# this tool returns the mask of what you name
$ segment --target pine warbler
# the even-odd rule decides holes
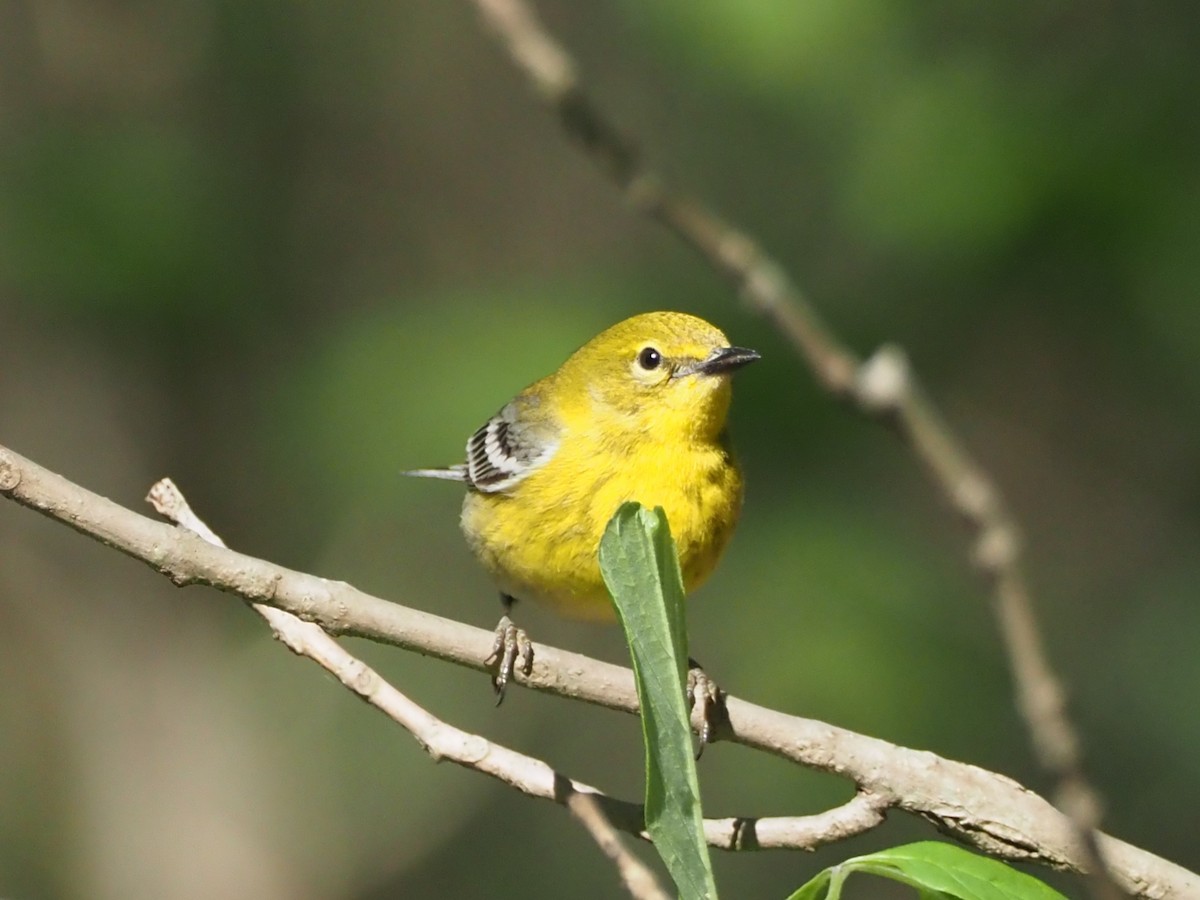
[[[516,599],[534,600],[570,617],[611,621],[616,617],[598,565],[598,546],[606,525],[623,501],[664,508],[677,546],[685,588],[689,593],[711,574],[736,525],[742,501],[742,476],[727,439],[726,420],[731,398],[730,373],[760,357],[755,351],[732,346],[720,330],[695,316],[674,312],[656,312],[635,316],[614,325],[580,348],[554,373],[524,389],[469,438],[464,464],[403,474],[463,481],[468,487],[460,523],[470,547],[499,586],[505,611],[496,632],[494,685],[501,698],[515,661],[528,673],[532,665],[532,646],[507,615]]]

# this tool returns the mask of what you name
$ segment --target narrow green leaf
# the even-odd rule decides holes
[[[1061,894],[1037,879],[998,860],[971,852],[954,844],[930,841],[911,844],[848,860],[819,874],[794,893],[788,900],[823,900],[827,885],[854,872],[872,874],[904,883],[916,889],[922,898],[951,898],[955,900],[1066,900]]]
[[[684,591],[676,552],[664,511],[657,507],[652,514],[637,503],[623,503],[607,526],[599,548],[600,565],[628,642],[637,683],[646,753],[646,826],[683,900],[715,900],[717,894],[703,828],[689,717],[684,695],[687,661]]]
[[[825,869],[790,896],[787,900],[825,900],[828,895],[829,900],[837,900],[830,891],[831,869]]]

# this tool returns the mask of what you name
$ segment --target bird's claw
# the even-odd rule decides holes
[[[506,614],[500,620],[495,631],[495,638],[491,652],[486,660],[488,664],[495,664],[496,670],[493,675],[492,682],[497,698],[497,706],[503,701],[506,687],[516,666],[525,676],[532,672],[533,658],[533,648],[525,630],[516,626]]]
[[[703,670],[695,660],[689,660],[686,684],[686,698],[690,711],[699,711],[701,722],[698,745],[695,755],[696,759],[700,758],[706,745],[713,742],[716,725],[725,714],[724,703],[724,693],[720,688]]]

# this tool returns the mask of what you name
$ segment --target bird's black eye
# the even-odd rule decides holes
[[[660,366],[662,362],[662,357],[659,351],[651,346],[647,346],[638,353],[637,361],[640,367],[648,371],[654,370]]]

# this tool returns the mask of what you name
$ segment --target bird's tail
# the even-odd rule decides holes
[[[417,477],[431,478],[464,482],[466,481],[466,466],[461,464],[444,468],[407,470],[400,473],[401,475]]]

